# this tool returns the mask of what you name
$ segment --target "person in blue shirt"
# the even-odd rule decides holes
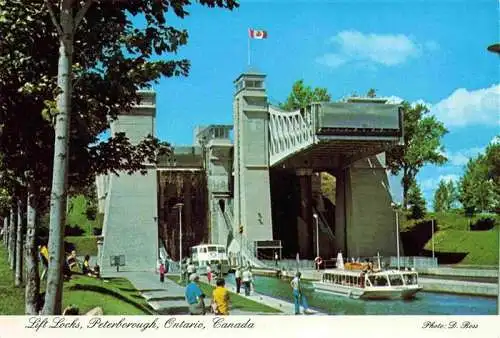
[[[205,307],[204,300],[205,296],[201,290],[198,284],[199,280],[199,276],[195,273],[194,273],[189,276],[190,283],[186,287],[185,293],[185,297],[189,307],[189,311],[191,315],[205,315]]]

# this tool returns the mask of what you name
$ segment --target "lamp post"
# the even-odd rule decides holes
[[[400,253],[399,234],[399,221],[397,205],[393,201],[391,204],[392,207],[395,212],[396,222],[396,238],[397,244],[397,269],[400,270]]]
[[[177,208],[179,211],[179,267],[181,267],[182,259],[182,208],[184,204],[182,203],[178,203],[176,204],[175,204],[174,208]]]
[[[313,216],[315,220],[316,226],[316,257],[319,257],[319,235],[318,214],[316,213],[314,213]],[[319,269],[319,263],[316,263],[317,269],[318,271]]]
[[[500,259],[499,257],[498,266],[499,278],[498,283],[498,287],[497,298],[498,296],[497,303],[497,312],[500,316]],[[500,57],[500,43],[496,43],[487,47],[487,50],[494,53],[498,54]],[[500,229],[498,229],[498,241],[500,247]]]
[[[432,251],[432,255],[433,263],[435,258],[434,243],[434,219],[432,219],[431,222],[431,239]]]

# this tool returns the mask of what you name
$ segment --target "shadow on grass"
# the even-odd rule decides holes
[[[143,292],[150,292],[161,291],[165,291],[165,289],[141,289],[125,288],[119,287],[119,289],[125,292],[132,292],[136,291]]]
[[[67,289],[72,290],[91,291],[112,296],[137,308],[151,315],[156,313],[148,306],[145,306],[137,303],[121,294],[112,290],[96,285],[91,285],[75,284]],[[132,290],[135,291],[137,290]]]

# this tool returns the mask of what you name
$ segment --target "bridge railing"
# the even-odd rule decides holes
[[[269,106],[269,126],[270,142],[269,146],[270,158],[270,166],[295,152],[308,146],[314,141],[313,122],[311,113],[301,112],[302,111],[286,112],[282,111],[272,106]]]

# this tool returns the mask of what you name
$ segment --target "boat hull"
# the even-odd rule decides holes
[[[382,287],[371,287],[363,288],[339,285],[335,285],[321,282],[313,282],[314,290],[317,292],[323,292],[355,299],[371,299],[375,300],[386,299],[411,299],[415,297],[416,293],[423,289],[419,286],[386,288]]]

